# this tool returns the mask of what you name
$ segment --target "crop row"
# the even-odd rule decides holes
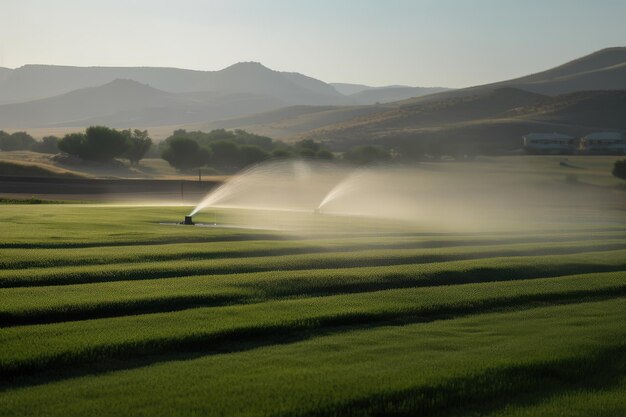
[[[50,368],[117,358],[121,359],[176,352],[219,349],[221,344],[288,335],[292,333],[391,320],[421,321],[445,315],[475,313],[488,309],[518,306],[530,303],[604,296],[617,296],[626,294],[626,284],[621,273],[571,276],[536,280],[405,289],[286,300],[274,300],[255,304],[193,309],[175,312],[5,328],[0,330],[1,347],[0,371],[6,375],[15,375],[39,371]]]
[[[588,236],[584,238],[547,240],[545,238],[528,241],[528,238],[511,238],[506,240],[489,238],[475,239],[427,239],[415,237],[399,237],[395,238],[383,237],[365,239],[341,238],[330,240],[283,240],[267,241],[259,240],[227,242],[213,242],[135,246],[120,246],[72,249],[4,249],[0,261],[0,269],[16,269],[67,266],[104,265],[122,263],[157,261],[237,258],[286,255],[374,250],[407,249],[424,249],[424,255],[438,255],[487,252],[504,254],[518,251],[555,253],[555,251],[587,247],[597,249],[622,248],[626,247],[626,241],[622,235],[607,235],[594,239]]]
[[[461,411],[484,411],[481,406],[499,405],[493,400],[515,400],[529,393],[550,396],[564,389],[597,389],[596,380],[612,381],[624,369],[626,329],[621,323],[626,310],[626,299],[547,307],[493,314],[482,314],[439,322],[370,328],[311,338],[303,341],[226,354],[200,356],[178,355],[149,366],[138,361],[135,369],[86,375],[58,381],[42,379],[45,384],[17,387],[0,393],[3,405],[0,415],[19,415],[76,416],[102,414],[109,415],[136,415],[136,409],[150,416],[170,416],[172,408],[185,415],[365,415],[394,413],[398,415],[437,415],[443,410],[454,411],[455,406],[469,407]],[[67,407],[68,397],[72,399],[72,407]]]
[[[168,278],[103,282],[76,285],[0,288],[0,323],[6,325],[24,323],[38,323],[176,310],[200,306],[210,306],[234,303],[246,303],[282,297],[296,297],[373,291],[385,289],[447,285],[492,281],[502,281],[550,277],[587,272],[624,271],[626,263],[622,250],[571,255],[499,258],[381,267],[371,267],[278,271],[224,275],[204,275]]]
[[[104,268],[100,265],[22,269],[0,271],[0,287],[14,287],[74,284],[113,281],[136,280],[214,274],[232,274],[271,271],[292,271],[312,269],[322,270],[374,266],[398,266],[410,273],[428,272],[442,267],[436,263],[443,264],[447,261],[470,258],[465,265],[471,269],[483,264],[488,265],[489,259],[479,259],[496,255],[518,255],[508,257],[504,256],[493,261],[535,274],[539,273],[536,263],[545,264],[546,277],[551,275],[553,263],[570,264],[562,274],[579,272],[608,271],[624,265],[626,257],[626,249],[598,252],[585,252],[591,248],[573,246],[560,251],[584,252],[562,255],[522,256],[538,252],[532,249],[512,250],[488,248],[488,250],[452,249],[443,250],[444,254],[430,253],[425,254],[420,250],[381,250],[294,255],[270,257],[257,257],[215,260],[172,261],[114,264]],[[583,269],[590,264],[599,269]],[[577,272],[576,267],[584,268]]]

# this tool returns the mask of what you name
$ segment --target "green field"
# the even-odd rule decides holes
[[[592,212],[579,215],[576,223],[543,223],[501,230],[442,232],[420,225],[306,214],[279,214],[290,231],[218,227],[192,227],[169,224],[180,220],[190,208],[90,205],[0,205],[0,416],[186,416],[199,415],[346,416],[362,415],[485,416],[611,416],[626,415],[626,223],[622,210],[598,219]],[[227,223],[237,220],[233,211],[202,212],[195,221]],[[276,217],[275,213],[256,214],[260,220]]]

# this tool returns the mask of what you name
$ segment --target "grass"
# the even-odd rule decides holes
[[[249,415],[256,414],[293,414],[349,415],[354,410],[365,414],[385,406],[392,407],[404,397],[414,398],[413,392],[444,394],[425,415],[438,411],[437,403],[450,407],[446,400],[454,394],[458,402],[473,401],[477,390],[485,400],[493,395],[514,396],[518,384],[531,389],[545,377],[577,369],[581,374],[568,377],[581,380],[587,377],[580,364],[594,365],[594,355],[606,352],[613,366],[617,359],[624,361],[624,346],[619,343],[626,335],[621,319],[626,308],[623,299],[578,305],[542,308],[519,312],[480,315],[447,321],[359,330],[240,352],[226,353],[156,363],[129,370],[100,375],[86,375],[47,384],[5,391],[4,414],[22,415],[45,411],[56,416],[68,411],[79,416],[95,412],[113,415],[170,415],[174,409],[181,414]],[[69,395],[76,399],[71,407],[63,406]],[[517,375],[519,381],[511,380],[508,373]]]
[[[612,295],[626,295],[626,284],[617,273],[607,275],[566,277],[535,282],[511,282],[494,287],[482,284],[458,285],[453,288],[437,287],[368,292],[356,294],[273,301],[243,305],[187,309],[182,311],[96,320],[86,320],[38,326],[8,328],[0,330],[0,336],[6,341],[3,347],[6,355],[0,363],[0,370],[9,374],[78,363],[177,351],[213,348],[222,340],[229,341],[260,337],[269,337],[294,331],[309,331],[322,327],[347,325],[390,320],[426,320],[432,317],[545,301],[555,301],[573,298]],[[43,353],[37,343],[45,339],[46,349]]]
[[[443,416],[622,415],[626,373],[626,233],[626,223],[612,220],[518,227],[480,232],[441,232],[389,221],[346,223],[340,218],[299,214],[285,216],[284,222],[308,222],[299,233],[265,230],[170,226],[162,223],[178,221],[190,210],[185,207],[128,207],[109,205],[2,205],[0,215],[0,415],[78,416],[133,415],[280,415],[299,416],[406,415]],[[219,212],[220,221],[235,221],[237,213]],[[195,220],[210,222],[214,214],[205,212]]]
[[[0,204],[59,204],[78,204],[82,202],[63,200],[55,200],[43,199],[31,197],[32,198],[16,199],[4,198],[0,198]]]

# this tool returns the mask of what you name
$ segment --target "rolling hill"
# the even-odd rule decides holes
[[[423,97],[411,98],[398,104],[412,104],[452,97],[457,97],[505,87],[511,87],[540,94],[551,95],[557,95],[580,91],[597,90],[617,90],[626,89],[626,47],[615,47],[603,49],[545,71],[514,79],[439,93]]]
[[[1,83],[7,78],[10,76],[13,70],[8,68],[0,67],[0,83]]]
[[[575,134],[600,129],[625,129],[623,116],[626,112],[621,98],[626,87],[626,47],[604,49],[548,70],[512,80],[455,90],[446,91],[375,106],[326,108],[322,111],[306,110],[307,116],[300,115],[301,109],[284,109],[247,118],[213,123],[207,126],[241,127],[257,132],[274,132],[283,136],[296,135],[289,139],[296,140],[304,137],[332,141],[339,147],[352,143],[368,142],[397,137],[438,138],[457,140],[502,140],[509,144],[518,143],[521,135],[536,130],[556,130]],[[357,84],[333,83],[337,90],[352,97],[377,92],[376,88]],[[286,126],[299,126],[291,131]],[[307,123],[299,123],[305,118]]]
[[[356,106],[394,100],[430,93],[441,89],[396,86],[381,88],[362,86],[368,91],[359,91],[352,95],[341,94],[334,86],[298,73],[274,71],[256,62],[242,62],[218,71],[196,71],[171,68],[117,67],[80,67],[29,65],[13,70],[0,68],[0,129],[32,128],[68,126],[78,127],[93,124],[104,124],[116,127],[147,127],[209,123],[219,120],[235,118],[277,109],[290,105],[319,107],[336,106]],[[377,110],[346,109],[337,107],[337,116],[322,118],[321,123],[332,123]],[[286,130],[288,135],[319,127],[319,123],[308,123],[305,127]]]
[[[186,126],[191,130],[200,130],[207,131],[215,129],[233,129],[238,128],[283,140],[293,138],[322,126],[330,125],[358,117],[386,111],[394,107],[382,105],[378,106],[290,106],[254,115],[192,126]]]
[[[47,126],[86,126],[94,124],[102,124],[115,127],[138,126],[155,126],[185,123],[194,123],[239,115],[243,112],[257,112],[286,105],[284,101],[268,96],[240,93],[168,93],[131,80],[115,80],[102,86],[81,89],[57,96],[23,103],[0,105],[0,127],[21,128]]]
[[[574,124],[607,128],[612,129],[626,129],[626,90],[601,90],[599,91],[586,91],[567,94],[542,100],[535,106],[528,106],[512,110],[511,115],[520,118],[538,120],[561,123],[569,120]]]
[[[531,131],[555,130],[579,135],[597,129],[625,129],[626,104],[624,100],[626,92],[626,47],[615,48],[607,48],[549,70],[512,80],[418,97],[389,104],[384,111],[362,115],[329,125],[322,125],[300,136],[337,142],[373,141],[409,137],[446,140],[497,141],[509,144],[518,143],[520,136]]]
[[[381,142],[407,139],[428,141],[432,140],[456,142],[464,141],[511,149],[520,146],[521,135],[535,131],[556,131],[578,136],[599,130],[626,130],[626,90],[578,92],[551,97],[508,87],[457,97],[451,97],[395,107],[385,112],[364,116],[312,130],[301,137],[332,141],[340,148],[366,142]]]
[[[39,65],[27,65],[13,70],[0,84],[0,104],[30,101],[54,96],[70,92],[74,90],[100,86],[117,79],[130,79],[170,93],[180,93],[212,91],[225,94],[242,93],[271,96],[290,104],[347,104],[344,97],[331,86],[321,81],[299,74],[274,71],[256,62],[242,62],[218,71],[200,71],[172,68],[138,67],[82,67]]]
[[[329,84],[300,74],[274,71],[254,62],[239,63],[219,71],[195,71],[170,68],[129,68],[30,66],[0,72],[0,97],[4,101],[33,96],[50,95],[61,90],[83,87],[51,97],[0,106],[0,128],[24,128],[40,126],[85,126],[91,124],[105,124],[116,127],[183,126],[196,129],[239,128],[284,139],[296,140],[305,137],[334,141],[365,142],[397,137],[443,137],[453,141],[469,137],[473,140],[519,140],[519,132],[541,129],[582,132],[590,130],[623,128],[624,103],[621,91],[626,90],[626,47],[604,49],[548,70],[515,79],[484,85],[440,92],[436,89],[400,86],[379,87],[342,83]],[[358,103],[384,102],[403,99],[380,105]],[[109,80],[114,75],[127,81]]]
[[[414,97],[418,97],[439,92],[450,90],[442,87],[415,87],[400,85],[395,85],[379,87],[373,87],[360,84],[338,83],[330,83],[334,88],[341,93],[351,98],[355,103],[363,105],[369,105],[379,103],[388,103],[402,100]]]

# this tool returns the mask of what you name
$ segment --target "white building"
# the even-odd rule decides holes
[[[583,137],[580,142],[580,151],[584,153],[615,154],[626,154],[626,139],[622,133],[616,132],[595,132]]]
[[[572,136],[556,133],[531,133],[522,137],[525,151],[534,154],[568,154],[573,153],[576,149],[575,138]]]

